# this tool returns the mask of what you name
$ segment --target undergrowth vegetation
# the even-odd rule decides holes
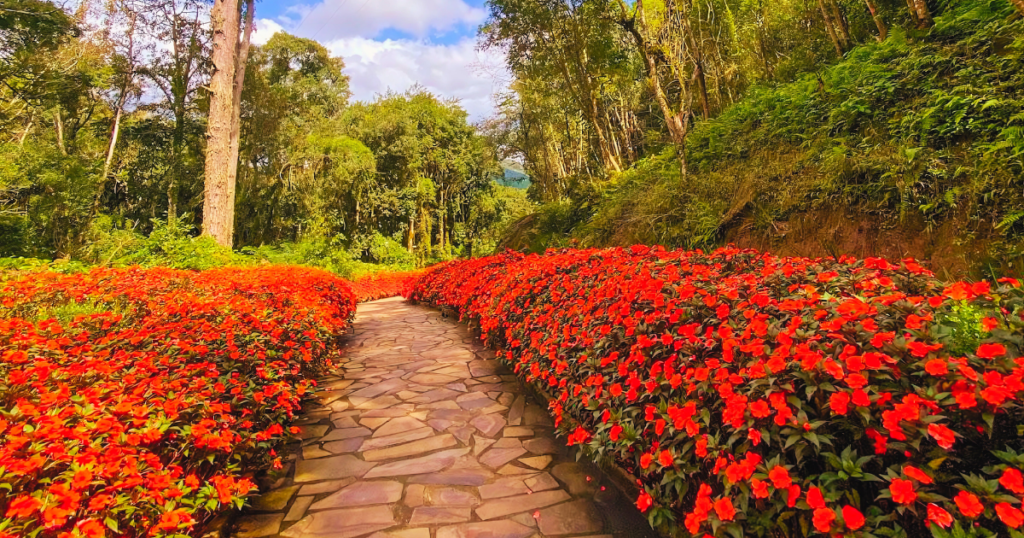
[[[993,254],[1004,260],[1017,260],[1024,227],[1024,112],[1024,19],[1005,0],[950,1],[929,31],[893,29],[885,41],[860,44],[834,65],[802,75],[793,83],[757,86],[715,118],[695,124],[687,140],[688,177],[682,177],[673,147],[644,159],[606,183],[577,189],[571,200],[549,204],[542,214],[574,214],[572,220],[533,218],[531,239],[509,243],[539,251],[548,246],[567,246],[573,238],[587,245],[662,244],[694,248],[716,245],[740,216],[747,217],[757,232],[768,232],[795,213],[820,207],[853,210],[896,226],[911,220],[922,222],[925,231],[951,220],[958,222],[960,241],[980,236],[997,238]]]
[[[199,271],[95,268],[85,273],[7,272],[0,275],[0,500],[0,536],[166,536],[188,534],[212,515],[230,506],[240,507],[254,486],[253,474],[268,467],[282,468],[275,447],[296,431],[288,425],[299,410],[303,397],[316,389],[312,377],[330,364],[329,358],[349,324],[357,301],[348,283],[324,271],[298,267],[231,268]]]
[[[856,536],[1021,537],[1024,526],[1024,444],[1022,440],[1024,293],[1019,280],[945,284],[912,260],[787,258],[729,247],[709,253],[637,246],[626,249],[550,251],[543,255],[513,253],[440,265],[427,273],[408,294],[411,299],[454,308],[481,329],[483,338],[526,380],[551,394],[550,408],[568,442],[599,458],[612,460],[637,477],[641,490],[636,502],[654,524],[688,536],[808,536],[818,534]]]

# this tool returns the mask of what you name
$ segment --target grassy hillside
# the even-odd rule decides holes
[[[689,177],[681,177],[671,149],[650,158],[572,202],[547,207],[512,231],[510,244],[538,248],[577,241],[589,245],[654,243],[701,248],[728,242],[805,255],[844,253],[920,257],[952,272],[1020,270],[1024,229],[1024,24],[1005,0],[983,2],[964,0],[950,3],[929,32],[913,35],[895,30],[885,42],[862,45],[847,54],[842,62],[788,84],[758,89],[714,119],[696,124],[688,142]]]

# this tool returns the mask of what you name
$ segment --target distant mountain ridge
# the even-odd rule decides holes
[[[530,178],[526,173],[521,164],[511,160],[507,159],[499,163],[504,172],[503,177],[495,178],[495,182],[501,185],[521,189],[528,189],[531,184]]]

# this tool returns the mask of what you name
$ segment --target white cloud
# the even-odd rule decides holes
[[[478,52],[476,38],[466,37],[453,44],[432,43],[430,38],[451,32],[470,35],[486,18],[485,10],[470,6],[463,0],[325,0],[316,5],[298,5],[289,9],[288,14],[275,20],[258,18],[252,41],[257,44],[265,44],[276,31],[283,31],[322,42],[333,54],[344,58],[355,100],[370,101],[389,90],[402,92],[419,83],[440,98],[458,98],[474,122],[494,113],[493,96],[508,85],[503,55],[489,52]],[[384,29],[416,36],[412,39],[380,39],[379,35]]]
[[[500,55],[476,51],[476,39],[467,38],[453,45],[433,44],[425,41],[397,40],[378,41],[359,37],[334,40],[325,44],[332,53],[343,57],[347,67],[346,72],[351,78],[351,85],[355,100],[370,101],[389,90],[402,92],[418,83],[441,98],[456,97],[469,113],[471,121],[483,119],[493,112],[493,96],[508,83],[503,78],[503,59]]]
[[[326,0],[313,6],[303,5],[292,7],[289,11],[293,18],[290,22],[295,26],[292,31],[298,35],[315,38],[324,41],[343,38],[360,37],[373,37],[385,29],[399,30],[421,39],[436,31],[446,31],[453,28],[479,25],[487,16],[483,9],[470,6],[462,0]]]
[[[251,42],[256,45],[265,45],[273,35],[279,31],[283,31],[284,29],[280,24],[273,20],[269,19],[257,19],[255,22],[255,29],[251,37]]]

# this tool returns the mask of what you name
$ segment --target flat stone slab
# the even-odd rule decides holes
[[[523,448],[493,448],[492,448],[483,453],[479,458],[480,463],[492,468],[496,469],[514,460],[528,452]]]
[[[393,503],[398,501],[402,498],[403,486],[399,481],[361,481],[350,485],[312,505],[312,510],[321,510],[333,508],[343,508],[368,505]]]
[[[395,520],[390,506],[379,506],[331,510],[311,513],[281,534],[288,538],[352,538],[388,528],[395,525]]]
[[[355,452],[360,448],[364,441],[364,438],[359,437],[325,443],[324,442],[323,449],[333,454],[342,454]]]
[[[377,464],[360,460],[350,455],[343,455],[334,457],[297,461],[294,481],[298,483],[354,477],[361,477]]]
[[[282,522],[285,514],[265,514],[263,515],[253,515],[241,517],[236,524],[236,529],[234,536],[238,538],[261,538],[278,534]]]
[[[530,452],[537,455],[558,454],[562,447],[551,438],[545,437],[541,437],[527,440],[523,442],[523,446]]]
[[[453,447],[459,444],[451,434],[445,434],[391,447],[364,451],[363,456],[364,460],[372,462],[411,457],[441,449]]]
[[[349,395],[350,401],[354,401],[358,398],[364,398],[368,400],[384,394],[390,391],[400,389],[406,387],[406,382],[400,379],[390,379],[379,383],[376,383],[356,391]]]
[[[328,493],[336,491],[354,482],[355,478],[348,478],[340,480],[334,480],[303,485],[298,495],[316,495],[324,493]]]
[[[454,523],[460,523],[469,521],[471,515],[469,507],[420,507],[415,509],[409,523],[410,526],[432,525]]]
[[[470,507],[475,506],[481,503],[480,498],[472,492],[465,489],[459,489],[452,487],[435,487],[433,486],[426,491],[426,496],[428,503],[432,506],[461,506]]]
[[[538,456],[526,458],[521,458],[519,461],[524,464],[535,469],[542,470],[544,469],[552,462],[553,458],[548,455],[543,456]]]
[[[283,510],[291,499],[294,494],[299,490],[299,486],[292,486],[281,488],[270,491],[253,499],[252,506],[252,510],[270,512]]]
[[[573,462],[558,463],[552,468],[551,473],[562,482],[566,484],[571,494],[581,496],[590,495],[598,491],[600,487],[597,479],[580,464]]]
[[[593,503],[588,500],[583,499],[561,504],[540,510],[537,520],[541,532],[546,536],[552,536],[600,532],[604,526],[600,513]]]
[[[412,417],[404,416],[402,417],[394,418],[373,432],[373,437],[376,438],[398,434],[426,427],[426,424]]]
[[[495,414],[477,416],[469,422],[480,431],[485,437],[493,437],[506,426],[506,421],[502,416]]]
[[[302,518],[312,503],[314,498],[313,496],[306,496],[302,497],[298,497],[288,511],[284,518],[285,522],[299,521]]]
[[[304,440],[321,437],[326,433],[329,427],[325,425],[311,425],[309,426],[301,426],[298,436],[300,439]]]
[[[370,429],[363,427],[359,427],[355,428],[340,428],[332,431],[320,440],[324,442],[343,440],[358,437],[363,437],[372,434]]]
[[[430,426],[392,435],[367,439],[363,442],[359,448],[360,451],[368,451],[373,449],[386,447],[405,443],[425,438],[434,435],[434,431]]]
[[[379,465],[366,473],[365,477],[369,478],[416,475],[436,472],[451,466],[457,458],[468,452],[468,447],[438,452],[427,456]]]
[[[447,375],[430,373],[423,373],[411,377],[410,381],[426,385],[445,385],[459,380],[459,378]]]
[[[420,484],[452,485],[475,486],[481,486],[494,476],[493,473],[483,469],[459,469],[410,477],[409,483]]]
[[[503,498],[485,502],[474,509],[476,513],[482,520],[488,520],[545,507],[560,503],[569,500],[570,496],[562,490],[549,491]]]
[[[443,527],[437,530],[436,538],[526,538],[535,533],[533,529],[510,520],[498,520],[500,521],[482,522]]]

